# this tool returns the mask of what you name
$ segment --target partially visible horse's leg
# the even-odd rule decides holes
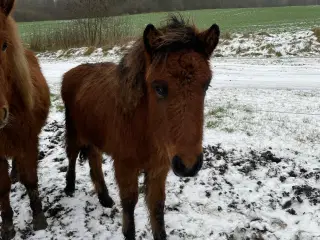
[[[151,225],[154,239],[157,240],[166,240],[166,235],[164,219],[165,194],[165,184],[168,170],[162,170],[164,171],[155,175],[151,172],[147,173],[145,178],[146,190],[146,200],[147,204],[150,214]]]
[[[115,161],[115,173],[120,192],[121,203],[123,210],[123,224],[122,231],[124,236],[126,240],[135,240],[135,229],[134,214],[134,210],[138,200],[138,172],[133,169],[129,169],[125,167],[119,163]]]
[[[66,186],[64,190],[65,192],[68,196],[72,196],[75,190],[76,169],[76,162],[80,149],[78,145],[77,145],[75,141],[71,141],[67,143],[66,150],[69,163],[67,172],[66,177]]]
[[[93,146],[89,146],[87,149],[87,156],[89,160],[90,168],[90,175],[96,191],[98,195],[99,200],[102,206],[110,208],[114,205],[114,201],[112,199],[109,195],[108,190],[106,186],[102,169],[102,154],[97,148]]]
[[[66,176],[66,182],[65,193],[70,196],[74,193],[75,189],[75,185],[76,173],[75,171],[76,167],[76,161],[80,150],[80,146],[78,144],[76,131],[72,122],[69,115],[69,111],[66,107],[65,113],[66,131],[66,151],[69,162],[68,169]]]
[[[10,176],[11,180],[12,185],[13,184],[19,181],[19,178],[17,170],[17,164],[16,159],[12,159],[12,167]]]
[[[21,183],[25,186],[30,200],[30,206],[33,212],[33,226],[34,230],[41,230],[46,228],[47,224],[46,219],[43,212],[42,205],[39,195],[38,186],[38,177],[37,173],[38,163],[38,147],[37,140],[33,140],[32,146],[30,146],[22,157],[17,158],[17,161],[19,161],[18,168]]]
[[[1,239],[6,240],[12,239],[15,235],[15,232],[13,224],[13,213],[12,209],[10,205],[10,199],[9,199],[11,187],[11,183],[10,178],[8,172],[8,163],[6,158],[0,157],[0,198],[1,214],[2,222],[1,235]]]

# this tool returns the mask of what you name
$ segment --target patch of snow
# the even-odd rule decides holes
[[[318,42],[316,37],[311,29],[310,31],[282,32],[277,34],[273,33],[233,34],[230,39],[222,39],[215,52],[215,56],[234,57],[243,57],[247,56],[262,57],[284,57],[293,56],[302,57],[319,56],[320,52],[320,42]]]

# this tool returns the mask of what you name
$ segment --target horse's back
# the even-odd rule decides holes
[[[35,105],[34,114],[39,123],[39,125],[43,125],[48,115],[50,106],[50,93],[48,85],[46,80],[41,70],[38,60],[32,51],[28,50],[24,50],[28,61],[32,79],[34,88],[34,99]]]
[[[113,63],[97,63],[95,64],[82,64],[70,70],[64,74],[62,82],[61,93],[66,109],[70,115],[74,126],[83,142],[90,142],[98,147],[103,148],[105,140],[105,136],[108,131],[105,127],[108,121],[113,121],[113,115],[115,111],[115,106],[117,87],[116,75],[115,70],[117,66]]]
[[[74,99],[80,88],[82,88],[86,83],[91,85],[90,89],[94,90],[100,88],[98,81],[106,77],[104,73],[110,68],[114,68],[116,65],[112,63],[94,63],[92,64],[82,64],[70,70],[64,74],[62,82],[61,93],[63,101],[67,104],[70,104]]]

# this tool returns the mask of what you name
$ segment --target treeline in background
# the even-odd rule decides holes
[[[16,20],[22,22],[31,21],[54,20],[63,20],[87,17],[97,17],[88,15],[88,11],[92,15],[96,15],[98,14],[108,16],[141,13],[165,11],[190,10],[201,9],[232,8],[266,7],[287,6],[320,5],[320,0],[240,0],[242,1],[234,0],[17,0],[15,15],[14,16]],[[92,11],[96,9],[99,11]]]

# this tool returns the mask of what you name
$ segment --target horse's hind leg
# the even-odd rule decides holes
[[[68,168],[68,170],[66,176],[66,182],[65,193],[69,196],[70,196],[74,193],[75,189],[75,185],[76,173],[75,171],[76,167],[76,162],[78,155],[80,151],[80,147],[78,143],[76,131],[73,124],[71,119],[69,116],[69,111],[66,107],[65,117],[66,125],[66,151],[69,163]]]
[[[12,239],[15,236],[15,232],[13,224],[13,212],[10,204],[10,200],[9,198],[11,186],[10,178],[8,172],[8,163],[6,158],[0,157],[0,198],[1,214],[2,222],[1,235],[1,239],[6,240]]]
[[[102,154],[96,147],[90,146],[87,149],[87,155],[89,160],[90,168],[90,175],[96,191],[98,195],[99,200],[102,206],[110,208],[114,205],[114,201],[112,199],[109,195],[104,178],[103,172],[102,169]]]
[[[38,186],[38,178],[37,174],[38,162],[38,147],[37,140],[35,140],[28,149],[25,154],[21,157],[16,158],[18,162],[18,170],[20,178],[21,183],[25,186],[30,200],[30,206],[32,210],[33,214],[33,226],[34,230],[41,230],[46,228],[47,224],[46,219],[43,212],[42,205],[39,195]]]
[[[74,194],[75,189],[76,169],[76,163],[77,157],[79,153],[80,149],[81,148],[77,145],[76,140],[71,140],[71,142],[69,138],[67,145],[66,150],[69,163],[67,172],[66,177],[66,183],[65,192],[68,196],[72,196],[73,192]]]

